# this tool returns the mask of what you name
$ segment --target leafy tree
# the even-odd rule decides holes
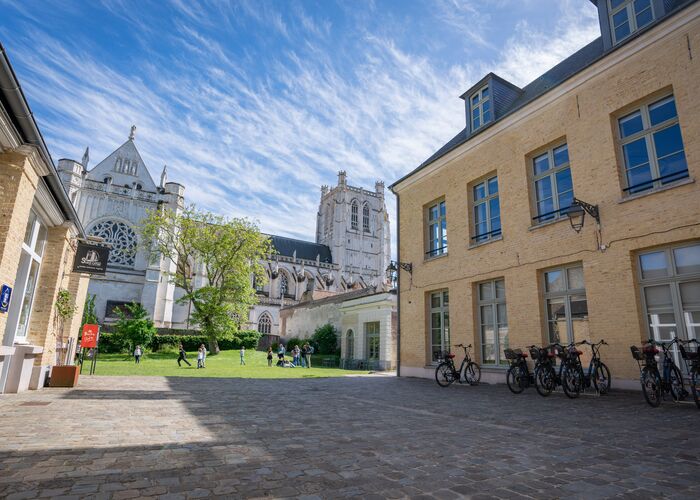
[[[325,324],[325,325],[318,327],[315,331],[312,337],[312,342],[317,345],[319,353],[324,354],[335,354],[338,349],[338,335],[334,326],[330,324]]]
[[[57,353],[57,363],[60,365],[64,364],[65,360],[64,333],[65,323],[75,314],[77,307],[75,306],[73,297],[69,291],[65,289],[59,289],[54,305],[56,313],[54,317],[54,325],[58,339],[57,343],[60,347]]]
[[[119,318],[115,326],[115,333],[119,343],[123,349],[127,349],[132,353],[136,345],[149,346],[156,332],[153,322],[146,311],[141,304],[133,302],[123,306],[126,311],[119,307],[114,310]]]
[[[97,324],[98,320],[95,310],[95,303],[96,295],[94,294],[92,295],[88,295],[85,301],[82,318],[81,327],[86,324]]]
[[[192,303],[192,319],[208,339],[211,353],[218,353],[217,339],[240,328],[240,318],[247,318],[250,306],[256,303],[256,295],[250,279],[252,273],[258,284],[264,284],[268,276],[260,262],[273,251],[269,238],[261,233],[255,224],[244,218],[226,218],[189,206],[179,213],[166,209],[149,212],[148,216],[141,224],[141,233],[145,244],[149,245],[154,259],[162,258],[175,269],[170,275],[170,280],[184,292],[179,303]],[[195,275],[206,277],[205,286],[195,282]]]

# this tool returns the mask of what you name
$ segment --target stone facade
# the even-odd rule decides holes
[[[640,255],[646,251],[682,247],[690,260],[697,259],[694,245],[700,244],[700,188],[696,181],[700,173],[700,102],[697,91],[700,72],[696,53],[700,50],[700,3],[692,2],[613,50],[606,52],[573,75],[456,146],[450,147],[391,187],[398,194],[400,261],[412,263],[412,274],[400,271],[400,375],[432,377],[431,328],[431,294],[446,291],[449,295],[449,344],[470,343],[476,346],[476,359],[484,363],[484,340],[479,299],[479,285],[490,280],[504,280],[507,342],[511,348],[550,342],[546,294],[545,273],[556,268],[582,266],[587,310],[580,307],[572,321],[575,339],[607,340],[601,354],[613,373],[613,386],[639,388],[637,367],[628,348],[652,336],[698,335],[698,270],[688,266],[687,297],[675,297],[673,304],[653,309],[649,295],[654,290],[643,288]],[[689,174],[671,183],[629,195],[618,119],[670,95],[674,97]],[[567,143],[574,197],[599,206],[601,227],[588,215],[581,233],[574,232],[564,212],[550,221],[538,223],[532,161],[544,151]],[[474,187],[482,181],[497,176],[502,234],[475,245]],[[437,201],[445,201],[450,252],[431,257],[428,253],[427,209]],[[504,370],[484,370],[485,381],[505,381]]]

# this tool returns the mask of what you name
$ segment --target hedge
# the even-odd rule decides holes
[[[208,346],[208,340],[205,336],[199,335],[164,335],[158,334],[154,336],[149,347],[154,351],[158,351],[169,346],[177,347],[181,342],[186,351],[196,351],[202,343]],[[247,349],[256,349],[261,335],[259,332],[252,330],[241,330],[223,337],[218,340],[220,350],[236,350],[244,347]],[[121,353],[120,344],[117,340],[115,333],[100,333],[99,350],[103,353]]]

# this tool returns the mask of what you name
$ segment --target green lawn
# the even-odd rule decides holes
[[[278,358],[275,353],[272,367],[267,366],[266,353],[255,351],[246,351],[245,366],[240,366],[240,357],[238,350],[222,351],[217,356],[207,355],[205,369],[197,369],[196,352],[188,353],[188,361],[193,365],[189,367],[183,363],[181,368],[177,364],[177,353],[149,353],[142,356],[140,365],[135,364],[133,357],[123,354],[99,354],[96,369],[96,375],[113,376],[164,376],[238,378],[312,378],[345,376],[350,374],[369,373],[365,371],[352,371],[335,368],[326,368],[320,367],[323,355],[315,355],[312,360],[312,368],[283,368],[274,366]],[[85,359],[83,374],[89,373],[89,360]],[[316,362],[319,367],[313,367]]]

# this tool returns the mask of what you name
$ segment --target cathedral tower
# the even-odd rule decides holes
[[[317,219],[316,242],[328,246],[331,250],[333,262],[340,266],[341,279],[339,285],[339,289],[360,286],[382,285],[385,278],[385,271],[390,261],[390,231],[389,220],[384,197],[384,182],[376,181],[374,191],[348,185],[346,172],[341,170],[338,174],[338,185],[333,188],[322,186],[321,197]]]

